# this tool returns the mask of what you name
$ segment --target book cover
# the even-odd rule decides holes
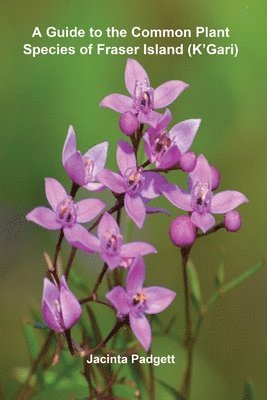
[[[266,126],[266,3],[262,1],[140,1],[16,1],[1,1],[1,191],[0,352],[1,373],[0,398],[7,400],[93,400],[97,399],[188,400],[267,400],[266,293]]]

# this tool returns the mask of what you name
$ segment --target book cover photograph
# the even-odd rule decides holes
[[[1,186],[0,351],[0,400],[267,400],[267,357],[266,186],[266,17],[267,7],[264,1],[209,1],[156,0],[128,2],[122,0],[52,1],[1,1],[1,170]]]

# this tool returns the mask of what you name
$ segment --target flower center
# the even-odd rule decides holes
[[[122,236],[120,233],[113,231],[115,230],[111,230],[106,232],[105,233],[101,239],[101,249],[106,253],[112,256],[117,255],[121,252],[120,251],[122,244]]]
[[[167,136],[167,132],[166,131],[162,131],[164,132],[161,132],[160,137],[156,139],[154,143],[152,148],[152,152],[154,159],[154,161],[161,161],[162,157],[171,145],[172,143],[172,139]]]
[[[132,310],[134,313],[137,318],[141,313],[145,312],[144,311],[146,306],[146,299],[147,301],[145,294],[141,292],[134,295],[134,296],[132,299],[132,306],[133,306]]]
[[[145,112],[145,113],[150,111],[153,110],[154,104],[154,97],[153,90],[148,84],[148,82],[146,78],[143,82],[136,81],[134,93],[134,107],[136,108],[137,112],[141,111]]]
[[[192,206],[193,210],[202,213],[209,211],[211,202],[212,194],[211,190],[210,189],[210,185],[206,182],[204,185],[199,182],[197,182],[193,187],[191,193],[192,202]]]
[[[145,303],[146,299],[146,297],[144,293],[138,293],[133,297],[132,304],[136,306],[137,305],[143,305]]]
[[[85,184],[86,184],[90,182],[94,181],[94,173],[93,175],[95,165],[94,161],[89,158],[90,157],[84,156],[83,159],[85,171]]]
[[[72,197],[70,196],[69,196],[61,202],[59,204],[57,208],[57,219],[62,225],[62,227],[71,227],[76,223],[77,217],[77,206],[73,201]]]
[[[136,169],[129,168],[125,173],[124,178],[127,193],[131,194],[132,195],[138,195],[143,188],[145,179],[142,173],[142,168]]]

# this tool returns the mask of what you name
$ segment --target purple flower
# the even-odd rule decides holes
[[[145,123],[155,127],[160,114],[154,111],[156,109],[160,109],[165,107],[172,103],[188,86],[186,83],[176,80],[169,81],[161,85],[154,90],[150,85],[149,79],[147,74],[143,67],[134,59],[128,59],[125,71],[125,85],[131,97],[115,93],[107,96],[101,101],[100,106],[110,108],[120,113],[131,112],[137,116],[139,123],[145,124]]]
[[[179,163],[181,156],[187,152],[191,146],[200,124],[201,120],[199,119],[192,119],[186,120],[177,124],[168,132],[166,128],[172,119],[171,112],[167,109],[165,113],[158,119],[156,127],[148,129],[144,136],[146,154],[150,161],[150,162],[155,163],[156,167],[163,169],[169,168]]]
[[[68,195],[63,186],[56,180],[52,178],[46,178],[45,181],[46,196],[48,201],[52,208],[52,210],[45,207],[38,207],[34,209],[26,215],[26,219],[35,223],[49,230],[54,230],[63,229],[65,237],[69,242],[71,239],[71,235],[78,232],[83,228],[78,224],[87,222],[95,218],[105,207],[105,203],[97,199],[88,199],[82,200],[76,203],[74,202],[72,197]]]
[[[136,256],[140,255],[144,255],[157,252],[153,246],[144,242],[135,242],[124,244],[123,241],[123,237],[120,232],[120,228],[114,218],[110,214],[106,212],[100,220],[97,230],[98,237],[96,237],[84,229],[77,232],[77,235],[72,235],[71,239],[73,244],[80,249],[91,252],[93,251],[98,252],[100,257],[105,261],[110,269],[113,269],[120,266],[129,267]]]
[[[70,290],[68,286],[64,276],[60,278],[59,286],[55,286],[49,279],[45,278],[44,283],[43,289],[42,308],[43,318],[45,322],[49,327],[51,329],[57,332],[63,332],[68,329],[75,325],[80,318],[82,313],[82,309],[79,302]]]
[[[167,184],[162,193],[170,202],[180,209],[190,212],[192,222],[205,233],[215,225],[215,219],[211,213],[218,214],[224,214],[249,201],[243,194],[237,191],[224,191],[213,195],[212,190],[212,170],[208,162],[204,156],[200,155],[197,160],[196,168],[189,174],[189,193],[185,192],[175,185]]]
[[[102,170],[97,176],[98,180],[115,193],[121,194],[125,193],[124,199],[124,203],[126,211],[129,216],[136,224],[140,229],[143,225],[146,214],[146,207],[144,203],[159,196],[161,187],[166,184],[166,179],[155,172],[145,171],[140,167],[137,166],[134,151],[132,147],[126,142],[120,139],[117,149],[117,161],[121,175],[113,172],[107,169]]]
[[[139,256],[134,261],[127,276],[126,285],[126,289],[120,286],[117,286],[107,293],[106,297],[117,310],[118,317],[122,319],[129,314],[130,325],[136,337],[145,350],[148,351],[151,343],[151,328],[149,323],[144,314],[156,314],[167,308],[171,303],[176,295],[176,293],[171,290],[157,286],[145,288],[143,285],[145,278],[145,265],[143,259]]]
[[[62,155],[62,162],[65,170],[70,177],[77,185],[82,186],[86,189],[92,191],[100,190],[104,188],[104,186],[96,181],[96,174],[104,168],[106,162],[108,147],[108,142],[104,142],[95,146],[90,149],[83,155],[77,150],[76,139],[76,135],[73,127],[70,125],[68,132],[64,145]]]

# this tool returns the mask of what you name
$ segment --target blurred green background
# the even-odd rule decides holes
[[[191,254],[198,271],[205,299],[214,291],[214,276],[223,254],[228,279],[237,275],[266,256],[266,10],[266,0],[209,1],[112,1],[0,1],[1,58],[0,73],[1,101],[1,141],[0,198],[1,234],[0,307],[0,360],[1,380],[8,398],[13,398],[17,387],[13,377],[14,367],[30,365],[21,325],[22,316],[30,317],[29,308],[39,309],[45,265],[42,256],[44,250],[52,253],[58,233],[51,233],[26,222],[24,215],[38,204],[45,204],[44,177],[51,176],[70,186],[61,164],[61,152],[69,124],[73,124],[78,135],[79,148],[84,151],[100,141],[110,140],[108,166],[114,168],[116,141],[122,136],[118,128],[118,114],[98,107],[99,101],[107,94],[114,92],[126,94],[123,78],[126,56],[41,56],[35,59],[22,54],[24,42],[39,45],[67,44],[80,46],[94,41],[89,39],[31,39],[33,28],[77,26],[85,29],[91,26],[104,29],[108,26],[129,29],[134,26],[145,28],[193,28],[199,26],[218,28],[230,26],[231,39],[206,39],[205,43],[212,42],[220,44],[237,43],[239,47],[239,57],[203,56],[190,59],[186,56],[137,56],[149,73],[154,88],[166,80],[180,79],[189,83],[190,87],[171,107],[174,123],[189,118],[202,118],[202,123],[193,146],[194,152],[203,153],[222,173],[221,189],[236,189],[246,194],[250,202],[242,207],[243,227],[237,234],[231,234],[221,231],[197,243]],[[256,386],[257,400],[267,399],[267,289],[267,271],[263,270],[221,300],[206,318],[196,348],[196,361],[194,366],[192,400],[233,400],[241,398],[242,387],[249,377]],[[159,255],[147,257],[148,283],[171,287],[178,292],[176,302],[165,314],[167,319],[177,308],[179,315],[175,328],[181,335],[183,328],[183,309],[180,258],[178,252],[171,244],[167,233],[170,220],[167,216],[156,215],[148,218],[143,231],[134,230],[134,239],[147,239],[158,249]],[[183,351],[166,338],[154,340],[154,353],[176,353],[178,357],[176,365],[158,368],[156,375],[176,387],[185,363]],[[81,253],[75,264],[91,287],[101,264],[96,257],[90,258]],[[140,45],[146,40],[128,39],[99,39],[107,44]],[[149,39],[145,42],[175,45],[175,40]],[[111,198],[102,193],[103,198],[111,205]],[[177,215],[177,210],[169,206],[173,216]],[[171,179],[178,183],[177,177],[173,174]],[[183,39],[187,45],[190,39]]]

